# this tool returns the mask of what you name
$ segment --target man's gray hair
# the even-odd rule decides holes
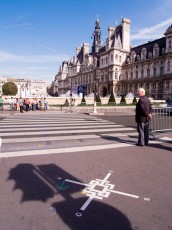
[[[137,90],[143,93],[143,95],[145,95],[145,89],[144,88],[140,88]]]

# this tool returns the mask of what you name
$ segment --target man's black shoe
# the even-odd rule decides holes
[[[136,144],[136,146],[144,147],[143,146],[145,145],[140,144]]]

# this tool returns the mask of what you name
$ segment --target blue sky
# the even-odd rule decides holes
[[[99,18],[102,34],[102,42],[105,42],[108,32],[108,26],[114,26],[120,24],[122,16],[131,20],[131,45],[135,46],[157,38],[163,37],[165,31],[172,23],[172,0],[125,0],[121,1],[117,0],[0,0],[0,77],[6,76],[44,80],[48,83],[51,83],[59,68],[59,66],[64,60],[68,60],[75,55],[77,46],[81,46],[82,42],[88,42],[92,46],[92,41],[91,36],[94,30],[96,18]]]

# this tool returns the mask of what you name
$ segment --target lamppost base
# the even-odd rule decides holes
[[[94,102],[93,113],[97,113],[96,101]]]

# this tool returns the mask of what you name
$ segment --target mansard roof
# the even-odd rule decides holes
[[[167,35],[172,33],[172,25],[170,26],[169,26],[164,34]]]
[[[113,40],[111,47],[115,47],[121,46],[122,36],[122,25],[120,25],[116,27],[114,32],[112,36],[111,35],[111,39]],[[122,47],[118,47],[120,48]]]
[[[106,46],[103,46],[99,49],[99,53],[102,53],[106,51]]]
[[[83,62],[83,48],[82,46],[78,54],[77,55],[77,64],[78,62],[82,64]]]
[[[155,41],[151,41],[147,43],[140,45],[136,47],[131,48],[131,52],[130,53],[134,51],[137,55],[140,55],[143,48],[146,48],[147,52],[151,51],[152,52],[155,45],[156,44],[158,44],[160,49],[160,51],[159,55],[162,55],[162,48],[165,48],[166,46],[166,39],[167,38],[163,37],[162,38],[154,40]]]

